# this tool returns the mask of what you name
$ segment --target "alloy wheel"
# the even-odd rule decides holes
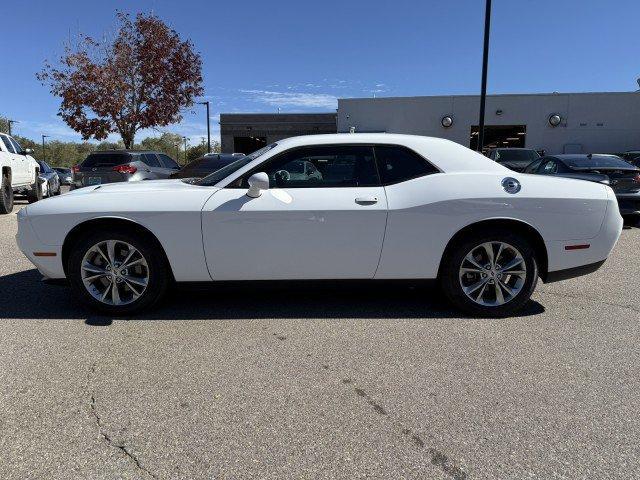
[[[513,300],[523,288],[527,276],[526,263],[521,253],[514,247],[508,243],[497,241],[490,241],[478,245],[469,251],[462,261],[459,270],[459,280],[461,288],[467,297],[477,304],[484,306],[501,306]]]
[[[149,268],[145,258],[138,249],[126,242],[118,240],[106,240],[98,243],[87,250],[81,264],[81,278],[86,289],[93,298],[105,304],[118,306],[130,304],[142,296],[146,290],[149,282]]]

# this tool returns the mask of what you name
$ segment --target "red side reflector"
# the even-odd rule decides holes
[[[567,250],[577,250],[586,249],[590,248],[590,244],[578,244],[576,245],[567,245],[564,247],[566,251]]]
[[[55,257],[57,254],[54,252],[33,252],[33,255],[37,257]]]

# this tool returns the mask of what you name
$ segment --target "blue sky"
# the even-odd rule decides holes
[[[60,103],[34,77],[45,59],[55,60],[63,50],[63,42],[78,31],[98,37],[114,28],[116,10],[154,12],[195,45],[202,56],[206,97],[212,101],[213,129],[218,136],[217,115],[221,112],[294,112],[329,111],[337,107],[337,98],[352,97],[469,94],[479,92],[484,0],[428,1],[323,0],[319,1],[164,1],[158,0],[118,2],[56,1],[31,1],[13,2],[3,21],[3,56],[0,80],[0,114],[21,121],[13,127],[17,134],[37,138],[44,133],[61,140],[80,139],[56,115]],[[638,89],[635,79],[640,75],[640,3],[636,0],[493,0],[488,93],[509,93],[589,91],[628,91]],[[186,135],[196,141],[206,133],[203,106],[186,109],[183,123],[161,129]],[[158,133],[144,131],[138,138]]]

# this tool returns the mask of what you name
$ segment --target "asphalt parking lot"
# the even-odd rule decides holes
[[[240,478],[595,479],[633,478],[640,467],[640,348],[640,275],[640,229],[626,229],[611,258],[600,271],[586,277],[538,287],[531,303],[521,317],[497,320],[461,318],[425,286],[389,285],[249,288],[175,292],[161,307],[142,317],[118,320],[96,316],[77,305],[66,287],[46,285],[15,245],[16,219],[14,214],[0,217],[0,479]]]

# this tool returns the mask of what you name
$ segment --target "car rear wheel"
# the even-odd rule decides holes
[[[0,214],[7,214],[12,212],[13,208],[13,202],[14,200],[13,191],[10,178],[8,175],[2,175],[0,183]]]
[[[538,270],[535,252],[524,236],[496,229],[465,237],[450,247],[445,258],[440,280],[445,295],[455,306],[469,315],[483,317],[503,317],[516,313],[530,298],[537,284]]]
[[[83,238],[75,245],[69,258],[67,271],[70,282],[79,299],[92,308],[111,315],[121,315],[134,313],[150,307],[160,299],[166,290],[169,282],[169,272],[164,256],[155,240],[146,236],[127,232],[110,230],[95,233]]]
[[[28,203],[34,203],[38,201],[42,200],[43,196],[42,184],[36,174],[36,179],[35,183],[31,187],[27,195]]]

